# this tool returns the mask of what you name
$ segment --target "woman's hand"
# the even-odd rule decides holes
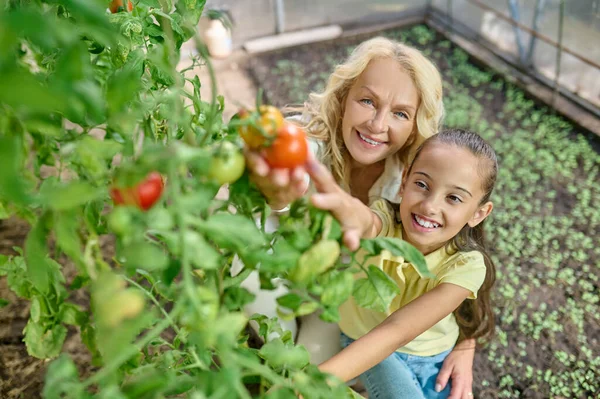
[[[381,220],[366,206],[361,201],[347,193],[339,186],[327,168],[316,160],[310,160],[307,164],[307,170],[318,193],[311,196],[311,203],[317,208],[330,211],[339,222],[344,233],[343,242],[351,251],[358,249],[361,238],[374,237],[381,229]]]
[[[292,202],[304,195],[308,187],[308,179],[305,178],[306,172],[304,167],[299,167],[292,169],[272,169],[258,152],[246,149],[245,154],[247,166],[250,172],[250,179],[258,188],[266,198],[268,203],[272,209],[277,210],[284,208]]]
[[[450,378],[452,385],[451,392],[448,399],[472,399],[473,365],[475,350],[475,339],[466,339],[459,343],[455,347],[446,358],[436,380],[436,391],[444,390]]]

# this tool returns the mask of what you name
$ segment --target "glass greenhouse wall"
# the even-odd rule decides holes
[[[535,75],[551,87],[558,83],[563,92],[574,97],[593,113],[600,117],[600,20],[600,0],[509,0],[505,1],[479,0],[379,0],[375,1],[347,0],[208,0],[206,8],[216,8],[229,11],[235,23],[233,35],[234,46],[239,47],[250,39],[331,24],[339,24],[346,30],[355,28],[374,27],[380,24],[391,23],[410,16],[423,19],[436,15],[443,18],[450,30],[469,31],[475,40],[487,43],[494,51],[509,59],[522,70]]]

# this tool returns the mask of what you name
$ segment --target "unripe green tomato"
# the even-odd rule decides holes
[[[314,280],[317,276],[334,266],[340,255],[340,247],[338,242],[334,240],[323,240],[316,243],[301,255],[295,267],[290,272],[288,277],[291,281],[302,284],[308,284]]]
[[[228,142],[224,142],[212,158],[209,174],[209,177],[221,185],[226,184],[230,184],[236,181],[243,175],[245,168],[245,160],[243,155],[239,149],[233,144]]]
[[[131,232],[132,222],[132,218],[129,210],[125,207],[118,206],[114,208],[112,212],[108,216],[107,221],[109,229],[114,233],[120,236],[124,236]]]

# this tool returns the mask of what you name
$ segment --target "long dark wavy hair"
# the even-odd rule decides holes
[[[446,244],[449,250],[465,252],[478,251],[483,255],[486,267],[486,274],[485,279],[478,292],[477,300],[465,300],[454,312],[461,333],[459,340],[471,338],[489,341],[493,336],[495,328],[495,320],[491,302],[491,291],[496,279],[496,273],[494,264],[486,248],[484,229],[485,220],[472,228],[467,223],[458,234]],[[498,170],[498,162],[496,153],[490,145],[476,133],[460,129],[452,129],[443,131],[429,138],[418,148],[408,173],[410,173],[412,166],[424,148],[434,144],[449,145],[468,150],[480,160],[478,165],[484,192],[479,204],[482,205],[489,200],[496,182]]]

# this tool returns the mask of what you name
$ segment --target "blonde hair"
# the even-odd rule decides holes
[[[321,93],[311,93],[309,102],[304,106],[310,120],[306,127],[309,135],[324,142],[324,156],[330,160],[332,173],[338,183],[349,190],[350,180],[349,155],[345,147],[341,131],[342,118],[347,97],[351,87],[373,59],[387,58],[396,60],[413,81],[419,94],[420,103],[416,115],[415,133],[405,147],[395,155],[406,165],[416,150],[425,139],[437,133],[444,113],[442,98],[442,81],[438,69],[419,50],[383,37],[376,37],[362,43],[355,48],[345,63],[339,64],[329,78],[325,90]]]

